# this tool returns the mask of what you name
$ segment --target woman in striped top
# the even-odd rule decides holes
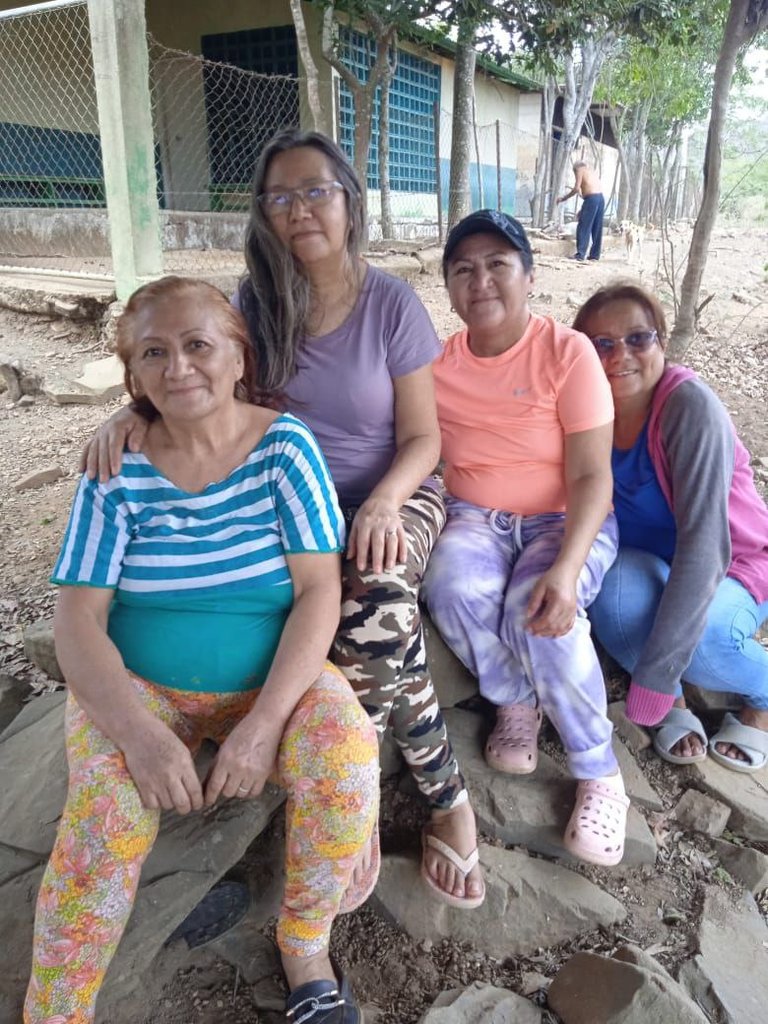
[[[156,837],[161,808],[185,814],[224,799],[256,797],[269,778],[288,789],[286,881],[277,934],[289,987],[288,1015],[317,1024],[354,1024],[361,1019],[344,979],[336,976],[327,952],[334,915],[361,903],[368,891],[348,891],[357,859],[371,838],[377,817],[378,772],[376,732],[344,677],[325,660],[338,623],[344,524],[326,464],[310,431],[296,417],[258,406],[252,354],[242,316],[217,289],[202,282],[167,278],[138,290],[118,326],[118,349],[126,367],[126,384],[151,424],[141,454],[126,454],[120,473],[105,483],[82,478],[53,580],[60,588],[55,624],[57,653],[70,690],[66,720],[70,780],[67,802],[38,900],[32,975],[25,1008],[25,1024],[54,1020],[90,1024],[102,979],[129,917],[143,863]],[[200,782],[192,758],[204,737],[221,744],[208,776]]]

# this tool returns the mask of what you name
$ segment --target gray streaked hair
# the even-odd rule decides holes
[[[259,384],[266,393],[279,396],[295,373],[300,346],[306,333],[310,307],[310,282],[304,267],[276,236],[258,198],[263,193],[265,180],[272,160],[280,154],[300,147],[312,147],[326,157],[331,165],[335,179],[344,187],[348,222],[347,251],[353,264],[358,257],[363,233],[363,207],[361,187],[352,165],[337,144],[321,133],[290,128],[281,131],[266,144],[256,164],[252,185],[250,215],[245,238],[245,257],[247,272],[240,284],[240,299],[257,359]]]

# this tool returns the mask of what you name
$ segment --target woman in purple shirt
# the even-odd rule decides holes
[[[349,531],[343,570],[342,620],[332,654],[382,735],[389,726],[432,813],[424,835],[422,877],[443,900],[466,909],[480,905],[486,892],[477,860],[476,826],[467,791],[452,750],[428,670],[417,593],[431,548],[444,524],[445,512],[440,491],[429,477],[439,458],[440,446],[431,364],[441,349],[426,310],[407,284],[365,264],[359,257],[363,212],[361,187],[348,160],[332,141],[320,134],[288,130],[275,137],[262,152],[255,171],[252,207],[245,246],[248,271],[235,298],[246,318],[257,359],[261,387],[269,400],[305,420],[319,440],[340,498]],[[87,454],[89,473],[116,471],[126,439],[131,451],[140,448],[146,426],[131,410],[119,411]],[[376,876],[365,862],[360,873]]]

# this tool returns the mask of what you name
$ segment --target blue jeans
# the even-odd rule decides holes
[[[605,203],[603,195],[599,193],[585,197],[578,217],[576,241],[577,256],[582,259],[587,258],[595,260],[600,259],[602,240],[604,211]]]
[[[768,651],[753,639],[754,633],[768,617],[768,601],[759,605],[738,580],[726,576],[718,586],[709,608],[706,625],[683,677],[686,681],[704,689],[739,693],[749,707],[768,711]],[[596,637],[612,657],[629,673],[633,671],[653,626],[659,604],[671,567],[658,556],[630,547],[620,549],[617,559],[604,578],[602,587],[589,612]],[[680,696],[683,688],[678,684],[675,695]]]
[[[572,775],[580,779],[598,778],[616,772],[616,762],[611,745],[612,725],[607,717],[605,683],[591,639],[586,611],[617,551],[618,531],[614,514],[609,514],[593,543],[577,582],[577,616],[571,631],[557,638],[533,636],[526,627],[526,608],[535,584],[554,562],[562,545],[565,518],[563,514],[519,515],[480,507],[447,495],[447,523],[430,557],[421,590],[433,620],[448,645],[478,680],[481,694],[496,705],[539,704],[560,735]]]

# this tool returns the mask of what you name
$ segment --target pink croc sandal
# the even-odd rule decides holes
[[[511,774],[529,774],[536,769],[538,758],[538,734],[542,720],[542,714],[540,708],[517,704],[518,705],[498,706],[495,726],[487,741],[485,749],[485,759],[488,765],[499,771]]]
[[[579,780],[577,787],[575,806],[565,831],[564,844],[569,852],[583,861],[603,866],[613,866],[619,863],[623,857],[629,799],[613,785],[603,779]]]
[[[371,837],[371,861],[368,869],[357,882],[353,879],[350,883],[342,898],[338,913],[343,914],[351,913],[365,903],[375,889],[379,874],[381,862],[379,828],[377,822]]]

